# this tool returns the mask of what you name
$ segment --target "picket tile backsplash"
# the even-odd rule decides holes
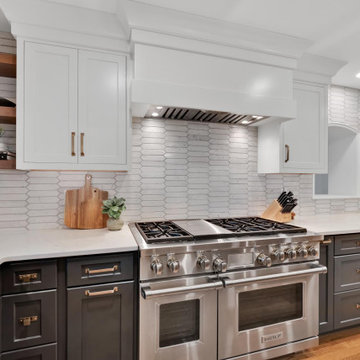
[[[293,191],[300,204],[295,210],[299,215],[309,215],[356,211],[360,210],[360,203],[358,199],[313,200],[313,175],[257,175],[257,128],[219,124],[196,123],[173,120],[133,119],[132,150],[132,169],[127,173],[105,172],[92,172],[94,186],[109,191],[110,196],[115,195],[126,197],[127,209],[124,214],[123,219],[136,221],[151,219],[188,218],[259,215],[272,200],[284,189]],[[63,227],[65,190],[73,188],[77,188],[83,185],[85,172],[31,171],[0,170],[0,229],[18,228],[33,229],[49,229]],[[359,90],[333,86],[329,91],[329,121],[345,123],[360,131],[359,109],[360,99]],[[0,96],[15,97],[15,81],[0,77]],[[10,149],[15,150],[15,125],[0,125],[7,131],[1,141],[7,143]],[[10,46],[7,38],[6,46]]]

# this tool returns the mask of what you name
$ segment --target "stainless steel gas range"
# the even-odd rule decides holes
[[[308,232],[302,228],[254,217],[200,220],[185,220],[133,223],[130,227],[140,247],[140,360],[220,360],[227,359],[265,360],[318,345],[318,298],[319,274],[326,272],[326,268],[318,263],[320,241],[324,238]]]

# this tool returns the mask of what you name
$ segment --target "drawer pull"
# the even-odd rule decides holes
[[[33,315],[35,316],[24,317],[19,319],[19,323],[20,323],[24,326],[26,327],[31,325],[32,321],[33,322],[39,321],[37,320],[39,319],[37,315]]]
[[[85,271],[86,274],[88,275],[92,275],[108,273],[114,272],[118,270],[119,269],[118,265],[114,265],[112,268],[108,268],[100,269],[91,270],[90,268],[86,268]]]
[[[360,241],[356,241],[356,246],[359,247],[360,247]]]
[[[356,271],[359,275],[360,271],[360,268],[356,268]]]
[[[332,242],[332,240],[330,239],[326,239],[328,240],[324,240],[320,243],[325,244],[331,244]]]
[[[356,309],[359,310],[360,308],[360,304],[356,304]]]
[[[91,292],[90,290],[86,290],[85,293],[86,296],[91,297],[98,296],[109,295],[116,294],[118,291],[118,287],[114,287],[112,290],[108,290],[95,292]]]
[[[28,283],[32,281],[38,280],[38,273],[31,273],[29,274],[22,274],[18,275],[19,282],[20,281],[24,283]]]

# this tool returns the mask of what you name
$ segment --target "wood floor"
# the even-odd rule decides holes
[[[320,345],[316,348],[299,353],[285,356],[275,359],[278,360],[360,360],[360,327],[329,334],[320,337]]]

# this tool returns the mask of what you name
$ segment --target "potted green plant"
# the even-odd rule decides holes
[[[113,198],[106,200],[103,201],[103,205],[102,212],[103,214],[107,214],[109,217],[107,221],[107,223],[108,229],[112,231],[121,230],[122,227],[124,223],[122,219],[120,217],[122,213],[126,208],[125,201],[127,201],[123,198],[117,198],[115,195]]]

